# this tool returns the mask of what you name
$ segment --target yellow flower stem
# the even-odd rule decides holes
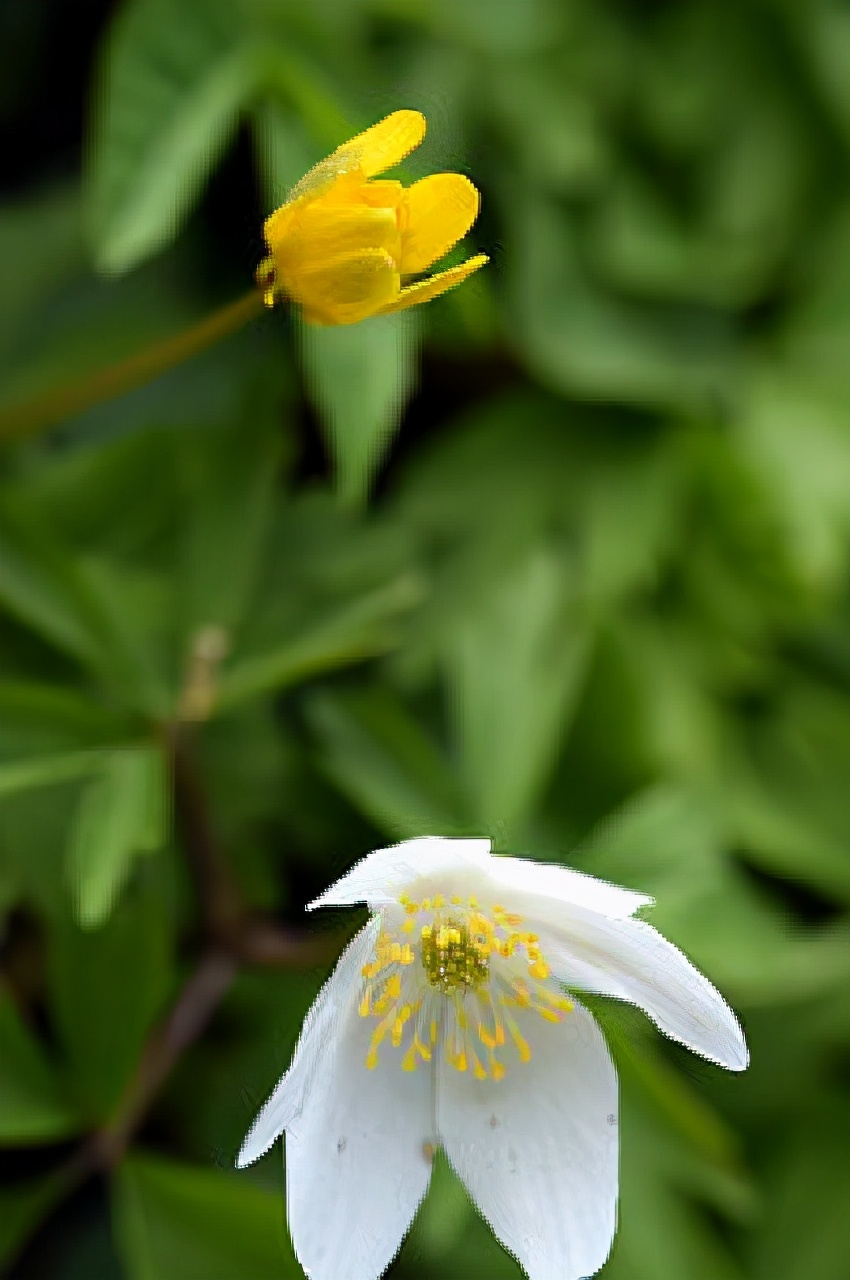
[[[99,403],[122,395],[153,380],[168,370],[188,360],[239,329],[266,309],[261,292],[253,288],[250,293],[217,310],[195,325],[174,336],[155,343],[116,363],[26,401],[0,408],[0,444],[22,440]]]

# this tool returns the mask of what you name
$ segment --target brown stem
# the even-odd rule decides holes
[[[287,928],[261,918],[250,917],[244,920],[242,928],[232,941],[231,952],[239,962],[250,967],[268,968],[305,969],[330,965],[339,955],[349,936],[334,931],[323,934],[311,933],[305,929]]]
[[[259,967],[308,968],[331,963],[340,950],[341,940],[337,934],[316,934],[303,928],[284,927],[249,913],[230,869],[217,846],[203,788],[190,750],[192,726],[183,724],[170,728],[167,733],[173,768],[176,821],[184,853],[191,871],[202,913],[205,933],[208,939],[240,964]]]
[[[202,1033],[230,987],[237,973],[237,967],[233,958],[217,950],[210,950],[202,959],[183,987],[169,1015],[147,1042],[138,1069],[129,1086],[115,1121],[92,1138],[92,1163],[98,1167],[112,1169],[122,1157],[130,1141],[178,1060]]]
[[[191,729],[186,725],[179,725],[168,730],[174,782],[175,818],[184,853],[194,880],[207,936],[229,951],[233,937],[239,934],[244,911],[237,885],[217,846],[203,789],[189,747]]]
[[[121,1159],[181,1056],[203,1034],[242,966],[305,968],[331,963],[344,941],[334,934],[315,935],[303,930],[286,929],[248,915],[229,869],[217,847],[203,789],[190,752],[188,725],[167,727],[165,738],[172,760],[177,826],[201,905],[207,949],[179,993],[170,1012],[149,1038],[113,1121],[88,1137],[60,1170],[66,1196],[96,1171],[112,1171]]]

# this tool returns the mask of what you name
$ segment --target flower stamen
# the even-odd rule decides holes
[[[393,1048],[402,1050],[401,1069],[411,1072],[422,1062],[429,1063],[442,1035],[445,1061],[461,1073],[470,1070],[476,1079],[502,1080],[507,1070],[499,1051],[511,1046],[521,1063],[529,1062],[533,1050],[511,1010],[537,1014],[545,1024],[559,1023],[574,1006],[551,982],[551,971],[542,954],[537,934],[521,930],[522,917],[500,905],[482,909],[474,897],[445,896],[437,893],[416,901],[403,894],[398,901],[405,914],[396,934],[385,928],[378,936],[373,961],[363,966],[364,989],[358,1007],[359,1016],[377,1018],[367,1055],[367,1066],[377,1065],[379,1047],[387,1038]]]

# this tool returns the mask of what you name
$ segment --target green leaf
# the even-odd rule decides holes
[[[555,550],[540,545],[504,578],[479,598],[445,641],[444,651],[462,765],[473,813],[486,828],[508,832],[526,818],[530,807],[551,772],[583,677],[589,642],[588,629],[571,603],[572,577],[568,564]]]
[[[256,67],[252,51],[238,41],[239,30],[231,7],[208,0],[184,4],[177,13],[169,0],[134,0],[123,6],[109,34],[102,61],[99,112],[95,119],[90,179],[90,210],[98,267],[109,272],[127,271],[172,240],[236,128],[239,111],[251,97],[256,83]]]
[[[249,1177],[171,1163],[150,1157],[134,1156],[124,1162],[116,1176],[113,1200],[117,1243],[130,1280],[248,1280],[283,1280],[303,1276],[286,1238],[282,1196],[253,1186]]]
[[[378,823],[384,830],[398,839],[439,831],[445,834],[462,831],[462,810],[456,780],[449,764],[408,711],[387,689],[373,688],[338,695],[319,691],[307,704],[308,718],[323,745],[322,765],[337,786],[363,813]]]
[[[284,202],[289,191],[314,164],[352,134],[350,114],[343,111],[338,98],[339,80],[303,58],[291,41],[280,41],[261,32],[262,56],[260,79],[265,97],[253,107],[252,120],[258,162],[268,209],[275,209]]]
[[[70,839],[68,865],[78,923],[84,928],[96,928],[107,919],[128,876],[135,854],[159,849],[167,837],[167,777],[162,752],[154,747],[125,747],[101,756],[97,776],[84,791]]]
[[[126,718],[97,704],[93,699],[72,688],[44,681],[8,679],[0,681],[0,757],[14,757],[80,746],[99,746],[128,735],[130,727]]]
[[[319,158],[310,144],[305,126],[300,114],[284,107],[276,98],[257,104],[253,111],[252,120],[257,162],[263,182],[266,209],[273,210],[285,202],[288,193]]]
[[[823,813],[813,806],[808,811],[798,802],[793,790],[784,793],[777,788],[773,792],[755,775],[747,776],[742,764],[729,783],[729,806],[737,834],[749,861],[771,873],[787,880],[804,882],[844,902],[850,902],[850,860],[846,838],[824,828]]]
[[[474,1212],[462,1183],[454,1173],[441,1148],[436,1152],[427,1196],[414,1222],[408,1246],[415,1256],[424,1251],[431,1264],[448,1265],[458,1274],[457,1252],[465,1235],[473,1226]]]
[[[636,1128],[632,1117],[626,1115],[623,1126],[623,1156],[621,1162],[620,1196],[622,1208],[607,1273],[614,1280],[654,1280],[659,1274],[685,1277],[689,1280],[744,1280],[744,1273],[720,1233],[713,1230],[708,1218],[689,1197],[683,1195],[668,1171],[657,1166],[657,1156],[646,1154],[658,1145],[658,1135],[650,1124],[632,1139],[628,1130]],[[642,1150],[636,1146],[641,1139],[647,1146]]]
[[[850,1138],[850,1113],[845,1096],[835,1093],[832,1098],[824,1094],[814,1116],[801,1109],[799,1115],[787,1117],[792,1123],[779,1125],[779,1148],[768,1172],[765,1193],[765,1211],[754,1245],[751,1276],[756,1280],[843,1280],[850,1251],[850,1217],[845,1210],[850,1200],[850,1166],[847,1155]]]
[[[785,918],[727,855],[728,834],[722,802],[695,789],[670,784],[645,789],[603,821],[578,850],[578,865],[589,873],[654,894],[657,900],[648,917],[652,924],[679,946],[714,980],[731,1000],[749,1005],[794,1002],[837,987],[846,969],[847,926],[840,920],[809,930],[799,928],[790,936]]]
[[[816,587],[841,588],[848,569],[848,536],[850,532],[850,433],[847,429],[846,393],[831,391],[815,379],[808,381],[788,375],[784,370],[762,367],[755,372],[737,424],[737,439],[740,451],[767,494],[791,556],[803,581]]]
[[[4,893],[10,903],[36,909],[39,916],[51,927],[54,920],[68,912],[68,899],[64,860],[67,835],[79,800],[80,780],[76,777],[63,782],[52,783],[46,793],[39,785],[0,796],[0,878],[4,883]]]
[[[150,714],[166,714],[170,703],[159,656],[150,644],[150,623],[162,601],[150,599],[151,578],[118,570],[102,559],[84,559],[71,551],[65,541],[26,506],[24,498],[5,496],[0,511],[0,605],[57,647],[74,657],[115,686],[128,701]]]
[[[725,326],[715,315],[696,309],[646,305],[605,292],[589,279],[582,265],[575,228],[553,202],[534,196],[519,197],[512,184],[503,201],[512,236],[508,251],[512,326],[529,369],[541,384],[571,396],[582,396],[638,405],[685,408],[717,394],[729,377],[730,343]]]
[[[566,503],[579,498],[585,481],[587,426],[577,415],[565,418],[556,402],[526,386],[521,391],[490,398],[451,418],[445,431],[431,441],[405,470],[396,503],[406,522],[437,540],[470,535],[495,539],[502,561],[517,541],[539,540],[541,529],[551,525]]]
[[[104,641],[103,655],[98,664],[98,672],[125,705],[149,718],[164,719],[172,712],[175,696],[173,675],[169,668],[166,646],[162,642],[162,633],[166,629],[172,604],[171,585],[163,575],[141,571],[133,572],[126,567],[102,558],[91,557],[83,565],[86,582],[97,609]]]
[[[42,757],[0,765],[0,796],[13,794],[31,789],[86,777],[97,771],[100,761],[100,754],[89,750]]]
[[[33,1035],[24,1025],[10,996],[0,989],[0,1125],[0,1143],[13,1144],[50,1141],[67,1137],[80,1129],[81,1121],[63,1090],[56,1074]]]
[[[124,429],[106,439],[86,437],[84,446],[65,451],[52,451],[17,482],[21,500],[34,509],[71,545],[107,549],[127,559],[173,526],[175,431],[164,425],[142,427],[120,416],[124,401],[109,404],[109,418]],[[99,282],[93,294],[97,302],[85,323],[91,332],[84,346],[93,369],[125,356],[198,317],[196,311],[184,306],[176,313],[172,296],[162,281],[165,269],[160,263],[125,281]],[[103,350],[102,332],[112,333],[117,347]],[[74,351],[75,362],[78,367],[83,353]],[[151,410],[142,407],[140,412],[146,416]]]
[[[73,1074],[77,1094],[93,1122],[109,1120],[130,1076],[137,1067],[141,1050],[155,1018],[161,1014],[171,985],[172,915],[164,890],[162,862],[146,864],[104,925],[96,931],[83,931],[68,919],[58,921],[49,939],[48,968],[50,1007]]]
[[[582,567],[585,590],[594,603],[603,604],[653,584],[659,575],[664,557],[671,554],[677,534],[681,503],[682,480],[677,451],[664,437],[659,441],[638,441],[634,447],[620,445],[590,471],[580,501],[583,508],[582,531]]]
[[[89,584],[79,566],[57,540],[17,502],[13,502],[7,494],[0,509],[0,605],[57,647],[86,664],[95,665],[102,655],[101,618]]]
[[[47,1177],[9,1185],[0,1186],[0,1264],[8,1264],[13,1260],[41,1220],[45,1218],[67,1189],[67,1179],[58,1173]]]
[[[819,80],[821,90],[834,111],[835,119],[850,144],[850,94],[846,74],[847,59],[850,54],[850,16],[841,5],[822,5],[815,8],[804,30],[805,49]]]
[[[593,875],[649,893],[664,901],[671,915],[716,884],[715,863],[720,858],[723,846],[723,830],[716,814],[697,793],[684,786],[666,782],[638,792],[590,832],[576,853],[578,865]]]
[[[459,8],[448,0],[436,0],[429,17],[444,39],[483,50],[492,55],[528,55],[547,47],[557,31],[556,7],[548,0],[473,0]]]
[[[3,281],[0,333],[0,360],[4,374],[0,391],[0,404],[14,398],[15,374],[12,367],[20,360],[22,347],[33,321],[47,300],[52,298],[58,285],[64,286],[85,268],[85,253],[81,227],[79,183],[69,176],[67,184],[40,185],[24,197],[5,200],[0,215],[0,277]],[[41,253],[33,252],[40,245]]]
[[[850,944],[850,926],[842,917],[811,929],[797,925],[789,932],[787,912],[779,911],[766,893],[759,893],[735,866],[720,864],[715,888],[694,895],[690,903],[676,911],[669,911],[667,902],[657,904],[652,922],[692,956],[733,1002],[749,1006],[785,1004],[812,999],[825,992],[837,996],[846,985]]]
[[[641,1043],[637,1051],[629,1056],[629,1070],[660,1112],[682,1137],[706,1159],[722,1166],[735,1167],[740,1154],[739,1144],[733,1131],[703,1095],[695,1089],[684,1074],[673,1066],[655,1049],[648,1043]]]
[[[422,589],[419,580],[412,574],[407,574],[340,607],[336,612],[306,628],[302,634],[269,653],[237,657],[223,672],[216,701],[216,711],[224,712],[247,699],[303,681],[317,674],[387,652],[396,645],[399,620],[421,599]]]
[[[257,578],[263,545],[269,526],[275,494],[274,484],[281,459],[281,439],[278,429],[270,430],[267,421],[255,418],[250,424],[239,420],[233,425],[180,434],[175,443],[182,504],[182,535],[178,565],[180,590],[179,605],[183,634],[191,640],[198,630],[215,624],[230,633],[238,626]]]
[[[359,324],[323,327],[301,322],[299,345],[307,390],[323,424],[336,469],[338,490],[345,501],[357,503],[365,500],[373,475],[383,458],[414,387],[417,365],[418,331],[416,314],[410,312],[397,315],[374,317]]]

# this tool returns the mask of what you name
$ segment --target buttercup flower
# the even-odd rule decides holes
[[[375,915],[353,939],[309,1012],[291,1065],[251,1128],[238,1158],[241,1167],[255,1160],[285,1131],[288,1222],[296,1253],[311,1280],[375,1280],[392,1260],[428,1186],[433,1151],[439,1143],[494,1233],[534,1280],[576,1280],[597,1272],[608,1255],[615,1229],[618,1174],[618,1080],[601,1031],[572,993],[579,988],[630,1002],[642,1008],[664,1033],[720,1065],[740,1071],[749,1061],[741,1026],[718,992],[670,942],[633,914],[649,898],[562,867],[490,854],[488,841],[429,837],[371,853],[310,906],[368,903]]]
[[[398,180],[373,180],[375,176],[397,165],[423,141],[426,119],[417,111],[400,109],[349,141],[312,169],[292,190],[287,201],[266,220],[264,234],[270,252],[257,273],[269,307],[280,295],[299,303],[307,321],[329,325],[347,324],[428,301],[456,285],[489,260],[482,254],[426,279],[402,284],[403,277],[417,277],[443,256],[467,233],[478,213],[479,195],[473,184],[461,174],[442,173],[426,177],[405,189]]]

